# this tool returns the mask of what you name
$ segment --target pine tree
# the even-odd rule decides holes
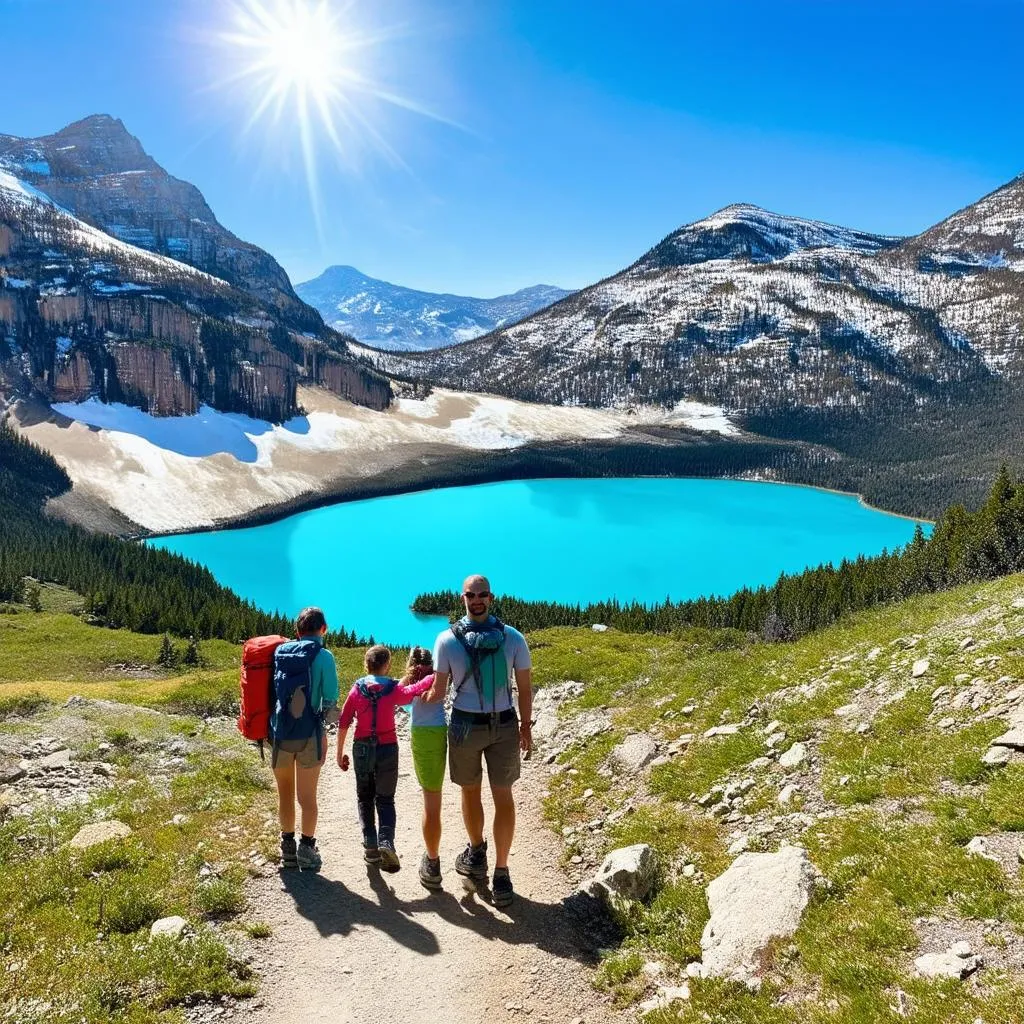
[[[174,667],[177,663],[178,658],[177,653],[170,636],[168,633],[164,633],[162,639],[156,663],[165,667]]]
[[[200,666],[202,663],[202,659],[198,644],[194,636],[190,636],[182,661],[184,665],[191,666]]]

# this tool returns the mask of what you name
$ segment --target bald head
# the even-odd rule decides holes
[[[481,575],[475,574],[467,577],[464,581],[462,587],[462,595],[467,614],[471,620],[482,622],[488,618],[493,597],[488,579]]]

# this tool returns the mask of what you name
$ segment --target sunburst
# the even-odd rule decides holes
[[[215,37],[230,72],[219,84],[242,92],[251,109],[244,128],[249,132],[260,126],[272,128],[275,143],[300,149],[313,211],[320,226],[320,199],[318,153],[324,142],[342,162],[355,166],[361,153],[370,147],[396,165],[405,166],[396,149],[387,141],[379,113],[383,105],[402,108],[450,124],[446,119],[375,80],[371,66],[382,63],[380,48],[402,33],[396,29],[369,31],[360,25],[355,3],[326,0],[233,0],[229,9],[229,24]]]

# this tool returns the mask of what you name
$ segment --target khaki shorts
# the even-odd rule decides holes
[[[305,740],[286,740],[282,742],[276,753],[276,765],[281,766],[286,766],[292,763],[303,769],[313,768],[323,764],[326,757],[327,747],[327,737],[324,733],[321,738],[321,758],[317,758],[317,741],[315,736]]]
[[[511,787],[520,777],[521,765],[519,741],[519,722],[514,718],[493,728],[488,724],[472,724],[467,728],[464,724],[465,736],[461,735],[458,721],[454,720],[449,726],[448,747],[449,772],[451,780],[455,785],[473,787],[483,784],[482,762],[486,761],[489,784],[493,787]]]

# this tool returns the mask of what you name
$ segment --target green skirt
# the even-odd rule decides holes
[[[420,786],[424,791],[437,792],[442,791],[447,763],[447,726],[416,726],[411,729],[411,749],[416,776]]]

